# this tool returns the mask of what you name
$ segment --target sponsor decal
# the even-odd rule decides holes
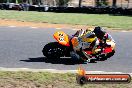
[[[86,74],[85,68],[84,70],[81,65],[78,69],[78,72],[76,78],[78,84],[94,83],[130,83],[131,79],[131,76],[128,74]]]

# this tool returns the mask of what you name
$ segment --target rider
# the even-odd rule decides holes
[[[79,56],[85,61],[87,61],[88,58],[92,58],[90,57],[88,56],[90,55],[86,55],[88,54],[84,52],[84,50],[87,51],[88,50],[89,52],[89,50],[93,52],[94,52],[95,48],[96,50],[97,39],[98,41],[97,37],[96,37],[94,32],[88,29],[84,30],[80,29],[82,30],[77,31],[73,36],[75,37],[73,38],[72,39],[73,43],[72,41],[73,47],[74,49]]]
[[[107,40],[111,41],[109,43],[109,44],[115,46],[113,45],[115,42],[111,35],[104,31],[104,29],[98,26],[99,27],[95,27],[95,29],[93,31],[97,37],[99,41],[99,45],[102,47],[105,47],[106,41]]]
[[[88,49],[92,49],[91,50],[93,54],[99,53],[102,49],[104,46],[105,48],[106,40],[112,41],[108,43],[111,45],[113,45],[113,49],[115,45],[116,44],[112,42],[115,42],[111,36],[111,35],[107,33],[100,27],[96,27],[92,30],[94,31],[91,31],[90,34],[88,29],[84,30],[80,30],[75,33],[74,37],[76,37],[76,38],[79,42],[79,44],[77,48],[76,47],[74,48],[81,58],[85,61],[89,58],[90,58],[84,51],[84,50]],[[97,45],[103,46],[102,47],[101,49],[97,49]],[[88,40],[84,42],[84,41],[81,40]],[[89,38],[90,39],[85,39],[85,38]],[[88,41],[91,40],[93,41]]]

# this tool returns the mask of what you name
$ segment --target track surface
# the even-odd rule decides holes
[[[23,68],[42,69],[48,69],[67,70],[75,70],[78,68],[78,64],[80,63],[75,62],[69,58],[62,58],[62,59],[58,61],[54,60],[55,61],[48,60],[43,56],[42,52],[41,52],[44,45],[49,42],[54,41],[55,41],[52,36],[54,32],[58,30],[59,29],[44,29],[40,28],[20,27],[2,27],[1,25],[0,30],[0,67],[11,68]],[[110,32],[109,30],[109,32],[113,37],[115,40],[117,44],[116,50],[116,54],[112,57],[105,61],[100,61],[96,63],[81,64],[87,71],[98,71],[115,72],[119,72],[132,73],[132,51],[131,46],[132,48],[132,42],[131,37],[132,39],[132,33],[130,32]],[[75,31],[76,30],[61,29],[64,31],[69,34],[73,34]]]

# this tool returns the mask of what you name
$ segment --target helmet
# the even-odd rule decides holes
[[[94,27],[96,28],[92,31],[94,32],[96,36],[100,38],[104,36],[106,32],[100,27],[98,26],[99,27]]]

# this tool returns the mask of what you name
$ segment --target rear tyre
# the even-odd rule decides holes
[[[47,44],[46,44],[43,49],[42,51],[43,55],[47,57],[48,58],[53,59],[53,58],[57,59],[63,56],[64,56],[64,52],[65,50],[64,46],[61,45],[57,42],[52,42]]]

